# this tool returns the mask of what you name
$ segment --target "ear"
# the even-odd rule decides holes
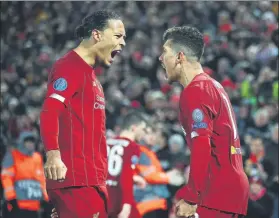
[[[92,38],[98,42],[101,41],[102,37],[100,31],[96,30],[98,29],[93,29],[95,30],[92,30]]]
[[[181,64],[183,64],[181,63],[185,61],[185,56],[183,52],[179,52],[176,57],[176,65]]]

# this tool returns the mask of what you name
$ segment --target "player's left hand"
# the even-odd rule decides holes
[[[182,198],[181,200],[177,202],[175,206],[176,208],[176,212],[177,216],[182,217],[190,217],[195,216],[197,208],[197,205],[193,205],[186,203]]]

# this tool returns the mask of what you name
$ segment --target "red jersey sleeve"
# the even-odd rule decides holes
[[[211,153],[211,149],[210,138],[212,134],[213,128],[213,120],[215,116],[214,107],[214,102],[212,94],[208,89],[204,88],[204,84],[200,83],[187,88],[183,91],[181,95],[180,104],[181,120],[183,127],[188,135],[188,142],[191,149],[190,174],[188,184],[184,187],[178,192],[180,196],[184,196],[184,200],[191,203],[199,204],[201,195],[205,188],[205,182],[208,175],[208,167],[210,159]]]
[[[67,105],[67,101],[71,98],[72,98],[74,94],[78,91],[82,84],[82,75],[78,75],[75,71],[75,69],[71,68],[65,63],[60,63],[52,69],[52,71],[49,76],[48,83],[46,98],[50,97],[55,99]]]
[[[74,68],[70,68],[68,64],[71,62],[64,60],[65,61],[60,60],[54,66],[49,76],[48,80],[48,84],[46,96],[44,103],[42,107],[42,111],[40,117],[40,131],[42,140],[45,146],[46,151],[59,149],[58,141],[59,123],[59,117],[60,115],[67,105],[68,102],[78,90],[81,86],[81,79],[83,77],[77,74]]]

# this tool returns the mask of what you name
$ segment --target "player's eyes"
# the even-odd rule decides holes
[[[122,35],[116,35],[117,40],[118,39],[122,37]]]

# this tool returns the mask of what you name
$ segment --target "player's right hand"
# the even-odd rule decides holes
[[[120,213],[119,213],[117,218],[129,218],[130,212],[131,214],[131,205],[129,204],[124,204]]]
[[[51,150],[53,151],[48,151],[46,157],[47,155],[47,160],[44,167],[45,173],[46,178],[51,180],[64,181],[64,180],[66,177],[67,168],[63,162],[61,158],[60,151],[56,150]]]

